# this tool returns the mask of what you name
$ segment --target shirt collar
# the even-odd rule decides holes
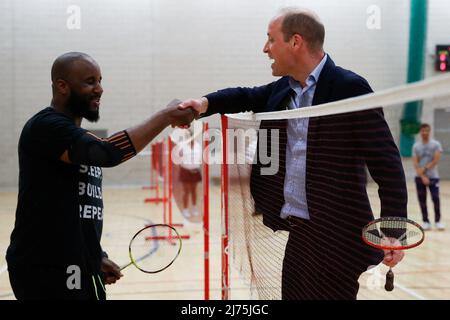
[[[327,60],[328,55],[325,52],[325,54],[321,61],[320,62],[310,74],[307,78],[306,81],[306,88],[310,87],[310,86],[315,84],[318,80],[320,75]],[[295,80],[291,77],[289,77],[289,84],[292,89],[296,91],[298,90],[302,91],[303,88],[301,87],[299,82]]]

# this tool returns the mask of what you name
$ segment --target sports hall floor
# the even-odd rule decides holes
[[[448,227],[445,231],[427,231],[423,245],[408,252],[401,264],[394,268],[396,288],[391,292],[386,292],[383,287],[387,267],[380,266],[363,274],[360,279],[360,288],[358,299],[364,300],[391,299],[450,299],[450,225],[450,181],[442,181],[441,186],[441,204],[443,220]],[[123,271],[125,276],[116,284],[107,287],[108,299],[189,299],[198,300],[204,298],[203,284],[203,238],[202,225],[192,224],[180,229],[181,233],[188,234],[192,237],[183,242],[183,249],[180,256],[170,268],[158,274],[151,275],[142,273],[132,266]],[[112,259],[120,265],[127,262],[128,241],[136,230],[148,222],[162,222],[162,205],[145,204],[143,200],[149,195],[147,191],[140,188],[104,188],[105,215],[102,245]],[[14,299],[9,283],[8,274],[4,257],[13,225],[17,193],[3,190],[0,194],[0,299]],[[220,299],[220,187],[211,183],[210,218],[210,271],[210,299]],[[231,273],[232,299],[251,299],[248,288],[234,269]],[[417,221],[421,221],[414,185],[409,182],[409,218]],[[377,191],[375,185],[369,184],[369,193],[374,211],[378,213]],[[180,214],[174,205],[174,222],[183,222]],[[433,218],[432,205],[429,203],[430,214]]]

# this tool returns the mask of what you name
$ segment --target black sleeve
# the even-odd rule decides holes
[[[65,150],[69,149],[70,146],[74,144],[76,140],[85,134],[86,130],[76,126],[74,122],[66,116],[56,113],[48,114],[40,118],[33,123],[30,129],[30,139],[31,143],[29,147],[32,152],[43,157],[51,159],[59,159]]]
[[[208,100],[208,109],[206,113],[201,116],[204,117],[217,113],[223,114],[228,113],[236,113],[248,111],[259,112],[263,112],[269,98],[272,93],[275,82],[269,83],[271,84],[250,88],[241,87],[224,89],[205,95]]]
[[[135,149],[126,131],[121,131],[106,139],[102,139],[89,132],[87,132],[78,139],[68,150],[70,161],[75,164],[92,165],[102,167],[112,167],[130,159],[136,155]]]
[[[364,158],[371,176],[378,185],[378,190],[381,206],[381,216],[396,216],[407,217],[407,201],[408,197],[405,176],[400,154],[385,118],[382,108],[376,108],[352,113],[351,114],[353,125],[353,132],[356,142],[357,149]],[[371,93],[372,91],[366,80],[361,77],[351,80],[350,84],[355,96]]]

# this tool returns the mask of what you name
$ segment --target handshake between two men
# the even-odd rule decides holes
[[[207,109],[208,103],[207,99],[203,97],[204,98],[198,99],[191,99],[183,101],[176,99],[172,100],[167,106],[167,108],[162,112],[166,112],[167,116],[166,120],[167,119],[172,127],[176,127],[185,128],[189,127],[192,121],[199,118],[201,113],[205,113]]]

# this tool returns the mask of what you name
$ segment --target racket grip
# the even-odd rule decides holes
[[[386,274],[385,290],[388,291],[392,291],[394,288],[394,274],[390,268],[389,270]]]

